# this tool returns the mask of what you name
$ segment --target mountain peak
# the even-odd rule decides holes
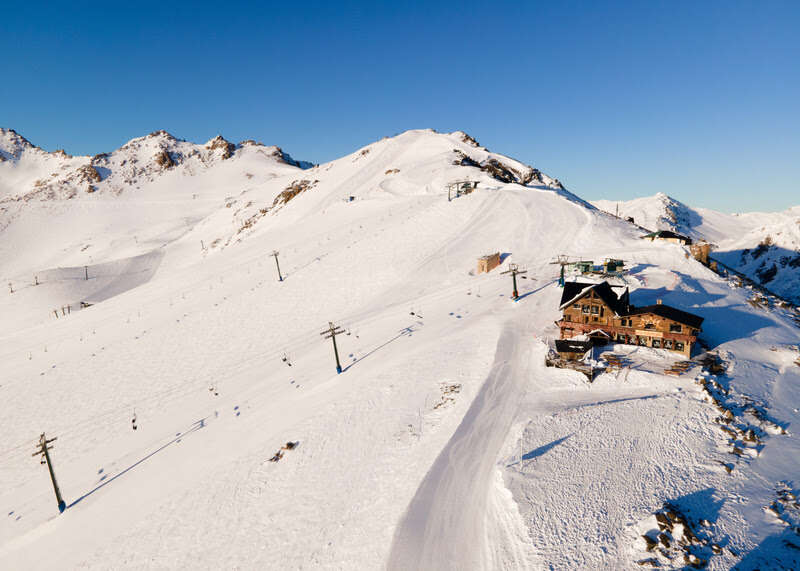
[[[166,131],[162,129],[163,130],[159,130],[149,133],[146,138],[161,138],[176,141],[177,139],[173,135]]]
[[[37,149],[39,148],[13,129],[0,128],[0,162],[13,158],[17,160],[23,151]]]

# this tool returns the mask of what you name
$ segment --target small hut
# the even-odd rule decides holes
[[[592,340],[581,340],[566,339],[562,340],[555,340],[556,350],[560,358],[561,358],[567,361],[576,361],[582,359],[591,348],[592,344]]]
[[[612,273],[616,272],[621,271],[624,267],[625,262],[622,260],[611,258],[606,258],[603,263],[603,273]]]
[[[501,253],[497,252],[492,254],[482,256],[478,259],[477,272],[478,274],[485,273],[489,272],[495,268],[500,265],[500,254]]]

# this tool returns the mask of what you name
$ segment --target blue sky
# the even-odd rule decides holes
[[[204,142],[219,133],[231,140],[255,139],[280,146],[297,158],[318,162],[333,159],[379,138],[413,128],[466,131],[491,150],[518,158],[557,178],[583,198],[625,199],[662,192],[693,205],[728,211],[778,210],[800,202],[800,2],[427,2],[177,3],[7,3],[0,18],[0,126],[13,128],[47,150],[62,148],[75,155],[110,151],[132,138],[161,128],[189,141]]]

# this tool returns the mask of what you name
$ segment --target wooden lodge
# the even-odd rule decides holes
[[[648,347],[668,349],[690,357],[693,346],[701,329],[702,317],[659,303],[641,307],[631,306],[627,287],[619,296],[607,281],[596,284],[569,282],[564,285],[561,301],[562,318],[558,322],[561,339],[569,339],[578,335],[587,335],[595,337],[600,333],[608,335],[609,341]]]

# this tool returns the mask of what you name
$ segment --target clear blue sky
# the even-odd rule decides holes
[[[202,143],[218,133],[231,140],[255,139],[280,146],[297,158],[322,163],[382,137],[412,128],[466,131],[492,150],[518,158],[558,178],[583,198],[626,199],[662,191],[693,205],[733,211],[782,209],[800,202],[800,2],[649,2],[379,2],[267,2],[247,4],[219,0],[212,2],[5,3],[0,18],[0,126],[13,128],[47,150],[62,148],[75,155],[111,151],[129,139],[162,128],[181,138]]]

